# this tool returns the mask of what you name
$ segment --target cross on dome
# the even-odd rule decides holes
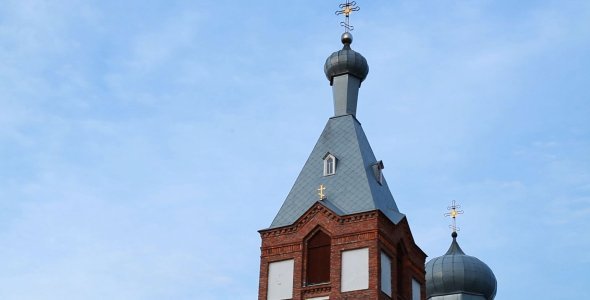
[[[344,21],[339,24],[345,28],[345,32],[348,32],[354,30],[354,26],[350,25],[349,21],[349,17],[352,12],[360,11],[360,7],[358,7],[355,1],[350,2],[352,1],[347,0],[346,3],[339,4],[340,10],[336,11],[335,14],[338,15],[344,15],[345,17],[345,21]]]
[[[455,200],[453,200],[451,206],[448,206],[447,209],[450,212],[444,214],[445,217],[449,217],[449,215],[452,219],[452,225],[448,226],[452,229],[453,235],[453,236],[457,236],[457,231],[461,230],[456,226],[456,219],[457,215],[465,213],[462,211],[464,210],[457,210],[461,208],[461,205],[458,205]]]

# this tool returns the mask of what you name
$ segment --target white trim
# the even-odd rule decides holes
[[[334,175],[336,173],[337,161],[336,157],[329,153],[324,157],[323,161],[324,169],[323,175],[326,176]]]

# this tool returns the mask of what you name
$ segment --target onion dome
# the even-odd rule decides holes
[[[481,296],[488,300],[493,300],[496,294],[497,288],[497,281],[491,269],[483,262],[475,257],[467,255],[463,252],[456,240],[457,234],[453,232],[453,240],[449,249],[445,255],[434,258],[426,264],[426,281],[427,299],[432,297],[457,294],[468,294]]]
[[[360,79],[361,83],[366,78],[369,71],[369,68],[366,60],[360,53],[356,52],[350,48],[353,38],[349,31],[342,34],[341,40],[344,45],[342,49],[331,54],[327,59],[324,66],[324,71],[328,80],[332,83],[335,76],[346,74],[350,74]]]

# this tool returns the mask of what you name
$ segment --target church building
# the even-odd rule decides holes
[[[325,127],[295,183],[269,228],[260,231],[262,240],[259,289],[259,299],[269,300],[290,299],[396,299],[425,300],[425,275],[424,266],[426,255],[414,242],[407,219],[398,209],[383,173],[384,163],[375,157],[356,114],[359,88],[367,76],[369,69],[366,59],[359,53],[351,49],[353,39],[348,29],[341,37],[343,48],[329,56],[323,68],[333,91],[334,115],[329,118]],[[355,8],[353,3],[348,3],[342,7],[346,16]]]
[[[268,228],[259,231],[262,240],[258,300],[320,300],[331,299],[426,300],[428,296],[425,265],[426,255],[415,243],[406,216],[399,211],[383,173],[384,163],[376,158],[356,114],[359,89],[370,71],[366,59],[359,53],[351,49],[353,38],[349,30],[348,17],[351,12],[358,10],[355,3],[347,1],[338,13],[343,14],[347,20],[342,25],[347,29],[341,37],[343,48],[329,55],[324,66],[324,72],[332,88],[334,115],[329,118],[326,125],[282,206]],[[481,299],[477,298],[439,298],[446,293],[435,289],[436,294],[433,300],[462,299]],[[437,278],[441,273],[435,271],[431,277]],[[436,271],[438,267],[438,261],[434,261]]]

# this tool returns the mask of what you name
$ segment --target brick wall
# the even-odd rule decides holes
[[[425,299],[424,275],[425,277],[424,265],[426,256],[414,243],[406,218],[395,225],[386,216],[379,211],[373,211],[344,216],[338,216],[319,202],[313,206],[298,220],[290,226],[264,230],[259,231],[262,239],[259,290],[259,300],[266,300],[267,296],[268,267],[269,263],[289,259],[294,259],[294,283],[293,300],[299,300],[322,296],[330,296],[330,299],[392,299],[380,291],[380,252],[384,251],[392,258],[393,266],[392,286],[395,300],[411,300],[411,279],[415,278],[422,286],[422,299]],[[311,286],[305,286],[305,242],[319,227],[331,237],[331,256],[330,283]],[[364,290],[341,293],[341,257],[342,251],[368,247],[369,251],[369,288]],[[401,274],[397,272],[400,268]]]

